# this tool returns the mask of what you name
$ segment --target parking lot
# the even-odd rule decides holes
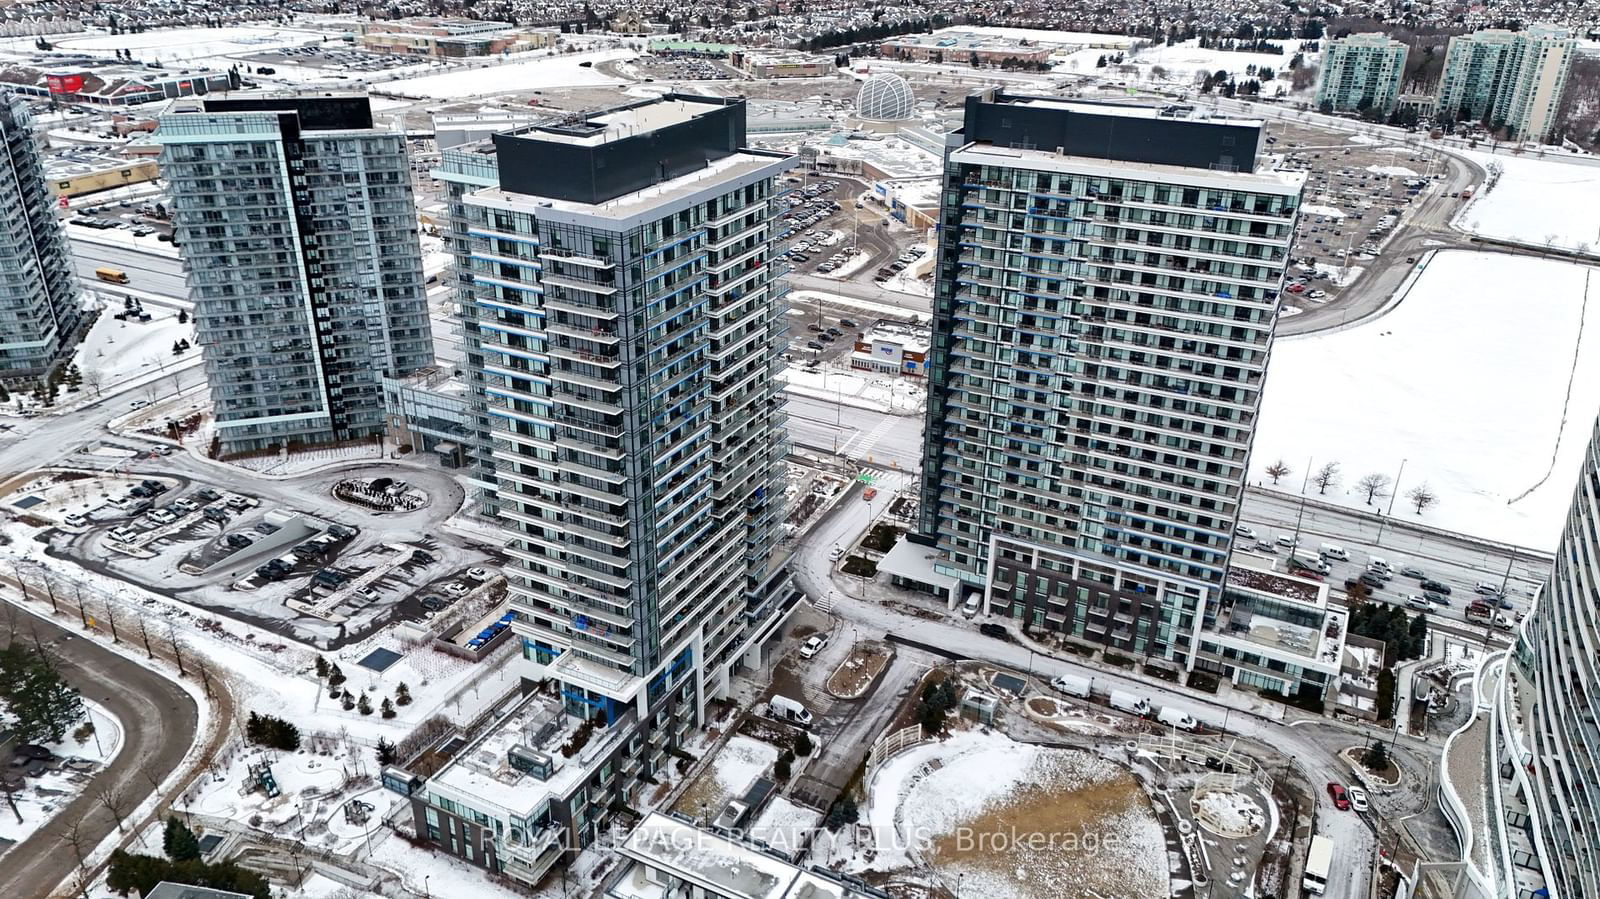
[[[84,567],[167,594],[182,601],[330,649],[356,641],[391,623],[411,622],[419,632],[432,632],[437,618],[443,640],[456,636],[463,620],[489,616],[505,596],[494,550],[429,534],[435,528],[403,524],[430,519],[429,508],[409,508],[387,513],[337,499],[329,490],[313,508],[301,510],[185,476],[152,474],[83,475],[44,492],[29,512],[56,525],[49,535],[50,554],[69,556]]]
[[[1279,168],[1307,172],[1307,186],[1295,242],[1287,300],[1288,308],[1300,309],[1337,302],[1343,292],[1371,266],[1384,263],[1379,257],[1392,237],[1405,228],[1411,207],[1437,190],[1446,173],[1443,165],[1431,154],[1381,142],[1365,144],[1366,136],[1353,137],[1299,126],[1274,123],[1269,136],[1268,152],[1282,154]],[[1405,262],[1415,264],[1415,256]]]
[[[641,55],[629,64],[644,81],[697,81],[730,80],[743,76],[722,61],[686,55],[681,56],[659,55]]]
[[[378,72],[400,67],[413,66],[432,59],[422,60],[395,55],[373,53],[348,48],[339,44],[279,49],[243,57],[258,74],[274,75],[273,64],[289,64],[311,68],[357,72]]]

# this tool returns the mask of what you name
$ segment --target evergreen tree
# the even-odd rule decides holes
[[[396,713],[390,698],[385,697],[382,702],[380,708],[382,718],[389,719],[395,717]]]
[[[170,859],[176,862],[198,860],[201,856],[201,845],[198,837],[185,823],[175,816],[170,816],[167,820],[163,840],[163,850]]]
[[[814,745],[807,732],[801,731],[796,738],[794,742],[794,753],[799,757],[808,757],[814,750]]]
[[[796,755],[791,751],[785,750],[779,757],[776,762],[774,768],[774,776],[780,781],[788,781],[792,774],[792,764]]]
[[[408,685],[402,682],[397,685],[395,692],[395,700],[397,705],[404,706],[410,704],[412,700]]]
[[[859,819],[859,809],[854,799],[848,796],[842,796],[830,808],[825,821],[825,826],[831,831],[836,831],[845,826],[856,823]]]
[[[346,682],[346,678],[342,671],[336,663],[330,663],[327,679],[330,686],[339,686]]]
[[[377,762],[381,765],[386,766],[394,764],[396,760],[397,749],[395,744],[385,738],[380,737],[376,747],[376,754]]]
[[[67,684],[49,656],[21,643],[15,643],[0,651],[0,702],[5,705],[16,722],[14,732],[19,741],[29,743],[48,743],[62,741],[71,726],[85,716],[82,699],[77,690]]]
[[[315,668],[316,674],[319,680],[328,678],[330,671],[329,664],[325,657],[318,655],[316,659]]]

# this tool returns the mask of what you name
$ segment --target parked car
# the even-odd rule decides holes
[[[492,575],[488,569],[480,567],[468,568],[466,572],[467,577],[479,582],[488,581]]]
[[[79,513],[70,513],[64,517],[64,523],[70,527],[83,527],[89,525],[89,520],[86,515]]]
[[[437,611],[444,608],[448,605],[447,601],[440,597],[436,596],[428,596],[421,600],[421,606],[424,610],[431,611]]]
[[[1369,808],[1368,796],[1362,788],[1352,785],[1345,791],[1351,807],[1358,812],[1366,812]]]
[[[1236,527],[1235,532],[1238,536],[1245,539],[1254,540],[1257,535],[1253,529],[1244,525],[1240,525]]]
[[[828,634],[814,634],[805,641],[800,650],[800,655],[804,658],[811,658],[818,654],[829,642]]]
[[[441,590],[447,595],[458,598],[467,594],[470,590],[465,585],[453,582],[442,585]]]
[[[979,632],[986,636],[1004,640],[1010,640],[1010,636],[1006,628],[1000,624],[992,623],[984,623],[979,625]]]
[[[227,545],[236,549],[250,546],[253,540],[247,533],[239,532],[226,535],[225,542]]]
[[[1336,782],[1329,782],[1326,788],[1329,795],[1333,802],[1335,808],[1342,811],[1350,809],[1350,803],[1347,792],[1344,787]]]
[[[845,547],[835,545],[830,551],[829,556],[830,561],[838,561],[845,553]]]

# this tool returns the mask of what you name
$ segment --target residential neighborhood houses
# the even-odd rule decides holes
[[[0,890],[17,897],[815,897],[1584,896],[1598,892],[1584,752],[1586,602],[1600,357],[1583,337],[1598,200],[1592,23],[1566,8],[1377,16],[1256,4],[648,7],[608,4],[183,6],[138,4],[14,6],[0,20],[0,120],[11,257],[0,330]]]

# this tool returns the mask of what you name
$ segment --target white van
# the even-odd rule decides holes
[[[1062,675],[1051,679],[1051,686],[1063,694],[1088,699],[1091,694],[1091,680],[1086,677],[1075,675]]]
[[[970,619],[976,616],[979,610],[981,601],[980,595],[975,593],[966,600],[962,607],[961,611],[964,616]]]
[[[812,715],[801,702],[782,695],[774,695],[769,701],[769,714],[773,717],[781,720],[792,721],[808,727],[812,720]]]
[[[1474,591],[1479,594],[1489,596],[1500,596],[1500,589],[1498,585],[1492,584],[1485,582],[1477,582],[1474,587]]]
[[[1383,558],[1374,556],[1369,559],[1368,569],[1374,571],[1391,572],[1391,565]]]
[[[1336,559],[1342,561],[1346,561],[1350,558],[1348,552],[1340,546],[1329,543],[1323,543],[1320,548],[1320,555],[1326,558]]]
[[[1142,717],[1147,716],[1150,712],[1150,703],[1146,698],[1128,691],[1112,691],[1109,696],[1109,704],[1112,708]]]
[[[1198,723],[1194,717],[1188,713],[1174,707],[1163,707],[1156,718],[1161,723],[1184,731],[1193,731],[1198,727]]]

